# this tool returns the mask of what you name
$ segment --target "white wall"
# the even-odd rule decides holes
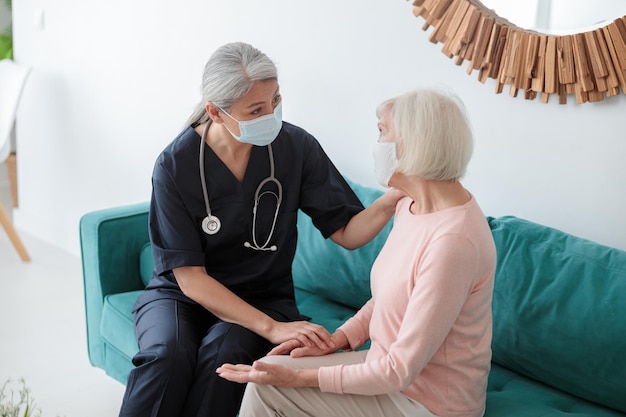
[[[199,97],[200,72],[212,50],[226,42],[240,40],[254,44],[276,61],[279,69],[285,120],[299,124],[315,134],[342,172],[358,182],[373,186],[371,147],[377,136],[374,108],[381,100],[415,87],[437,85],[455,90],[468,106],[476,137],[476,149],[465,184],[475,194],[487,215],[516,215],[612,246],[626,249],[626,171],[625,94],[599,103],[558,105],[554,99],[548,104],[493,93],[493,83],[482,84],[440,53],[441,46],[427,42],[428,33],[421,30],[422,21],[412,15],[410,2],[403,0],[322,0],[314,2],[287,0],[240,0],[236,2],[192,0],[178,2],[146,1],[22,0],[14,3],[15,58],[34,67],[21,105],[17,129],[19,164],[20,208],[15,214],[17,227],[78,254],[78,222],[82,214],[95,209],[148,200],[150,193],[150,177],[154,158],[177,133]],[[33,17],[37,10],[44,11],[44,28],[33,27]]]

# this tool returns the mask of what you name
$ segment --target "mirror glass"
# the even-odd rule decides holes
[[[547,34],[563,35],[584,32],[605,26],[615,19],[626,15],[626,0],[485,0],[481,0],[482,4],[510,22],[519,27]]]

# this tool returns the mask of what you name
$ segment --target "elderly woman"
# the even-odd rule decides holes
[[[459,181],[464,175],[473,150],[472,133],[461,102],[452,95],[432,90],[417,90],[383,102],[378,109],[380,135],[374,151],[377,177],[382,184],[399,189],[406,195],[396,206],[394,226],[371,271],[372,298],[350,319],[332,334],[333,347],[306,346],[297,340],[286,341],[271,351],[269,356],[250,365],[225,364],[216,370],[223,378],[238,382],[248,382],[240,416],[405,416],[480,417],[485,411],[486,388],[491,356],[491,302],[496,259],[495,246],[486,220],[474,197]],[[372,341],[369,350],[357,351],[368,339]],[[286,353],[291,356],[275,356]]]

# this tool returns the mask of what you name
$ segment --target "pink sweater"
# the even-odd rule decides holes
[[[441,417],[478,417],[484,413],[487,379],[490,368],[492,327],[491,305],[496,256],[492,235],[482,212],[473,197],[468,203],[429,214],[415,215],[409,212],[411,198],[403,198],[397,205],[394,226],[371,271],[372,298],[340,328],[347,336],[353,350],[371,338],[371,347],[363,364],[322,367],[319,371],[320,390],[330,392],[375,395],[400,391]]]

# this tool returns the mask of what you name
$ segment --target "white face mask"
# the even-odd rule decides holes
[[[376,142],[373,149],[374,165],[375,174],[378,182],[385,187],[389,187],[389,181],[396,169],[398,162],[396,154],[396,142]]]
[[[248,143],[257,146],[265,146],[271,144],[276,138],[282,127],[282,102],[277,105],[272,114],[265,115],[248,121],[239,121],[227,112],[223,110],[222,111],[234,120],[238,122],[240,134],[239,136],[235,135],[224,123],[224,125],[234,138],[243,143]]]

